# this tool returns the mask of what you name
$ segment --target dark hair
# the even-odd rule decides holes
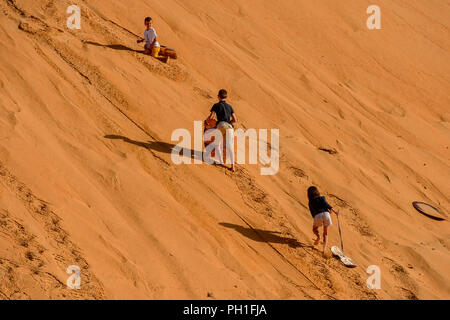
[[[146,17],[144,21],[144,22],[151,21],[152,21],[152,18],[150,17]]]
[[[320,197],[320,193],[317,187],[313,186],[310,186],[307,192],[309,201],[311,201],[316,198],[319,197]]]
[[[218,95],[220,99],[226,99],[227,97],[227,91],[225,89],[221,89],[221,91],[220,89]]]

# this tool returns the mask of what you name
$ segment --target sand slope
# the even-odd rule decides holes
[[[415,0],[377,1],[382,10],[382,30],[369,31],[366,27],[368,1],[299,0],[193,1],[110,1],[78,0],[82,13],[81,30],[66,29],[66,7],[73,3],[65,0],[0,0],[0,299],[100,299],[104,298],[173,299],[449,299],[450,231],[449,221],[437,222],[415,212],[410,202],[423,200],[439,208],[449,219],[450,193],[450,3],[444,0]],[[280,128],[280,172],[273,176],[260,176],[260,165],[240,165],[236,174],[208,164],[175,166],[170,158],[172,130],[180,127],[193,131],[193,120],[204,120],[220,87],[227,87],[242,128]],[[307,209],[306,188],[313,183],[324,190],[330,202],[341,209],[345,250],[360,267],[346,270],[335,258],[324,258],[312,247],[311,218]],[[135,34],[143,34],[143,17],[152,16],[162,44],[177,48],[180,58],[165,65],[139,52]],[[82,270],[82,290],[66,289],[66,267],[77,264]],[[382,290],[368,290],[366,268],[370,265],[381,266]],[[336,220],[329,242],[339,244]]]

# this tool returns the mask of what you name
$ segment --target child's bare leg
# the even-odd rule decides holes
[[[168,56],[165,56],[161,54],[161,48],[159,47],[153,47],[152,52],[151,50],[151,55],[155,58],[159,60],[164,63],[167,63],[169,58]]]
[[[325,226],[323,228],[323,252],[324,254],[326,249],[328,237],[328,228],[329,227]]]
[[[320,234],[318,228],[319,227],[313,226],[313,232],[317,237],[314,243],[314,245],[318,245],[320,240]]]

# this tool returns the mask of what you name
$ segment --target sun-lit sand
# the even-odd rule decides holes
[[[88,0],[78,1],[82,14],[80,31],[66,28],[67,10],[72,0],[0,0],[0,299],[450,299],[450,222],[436,221],[418,213],[410,203],[421,200],[436,207],[450,219],[450,7],[447,0],[346,0],[310,0],[124,1]],[[205,164],[175,165],[171,159],[171,133],[179,127],[193,131],[193,120],[205,120],[220,88],[226,88],[242,129],[280,129],[280,169],[276,175],[260,176],[261,165],[239,165],[235,174],[222,167]],[[306,188],[316,184],[333,206],[340,209],[345,251],[359,266],[348,270],[329,253],[326,258],[313,246],[312,219],[307,207]],[[179,59],[164,64],[142,53],[136,41],[144,32],[143,18],[151,15],[161,43],[177,49]],[[381,7],[381,30],[368,30],[366,8],[373,3]],[[373,264],[381,268],[381,290],[368,290],[366,269]],[[81,290],[69,290],[66,286],[69,265],[81,267]],[[329,245],[340,245],[337,222],[334,215]]]

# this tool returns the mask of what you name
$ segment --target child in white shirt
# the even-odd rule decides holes
[[[157,35],[156,31],[152,26],[152,20],[150,17],[146,17],[144,23],[146,27],[146,29],[144,32],[144,39],[137,40],[138,43],[145,41],[146,42],[144,46],[144,53],[152,56],[166,63],[168,59],[168,56],[164,56],[160,55],[160,52],[161,48],[159,43],[157,40]]]

